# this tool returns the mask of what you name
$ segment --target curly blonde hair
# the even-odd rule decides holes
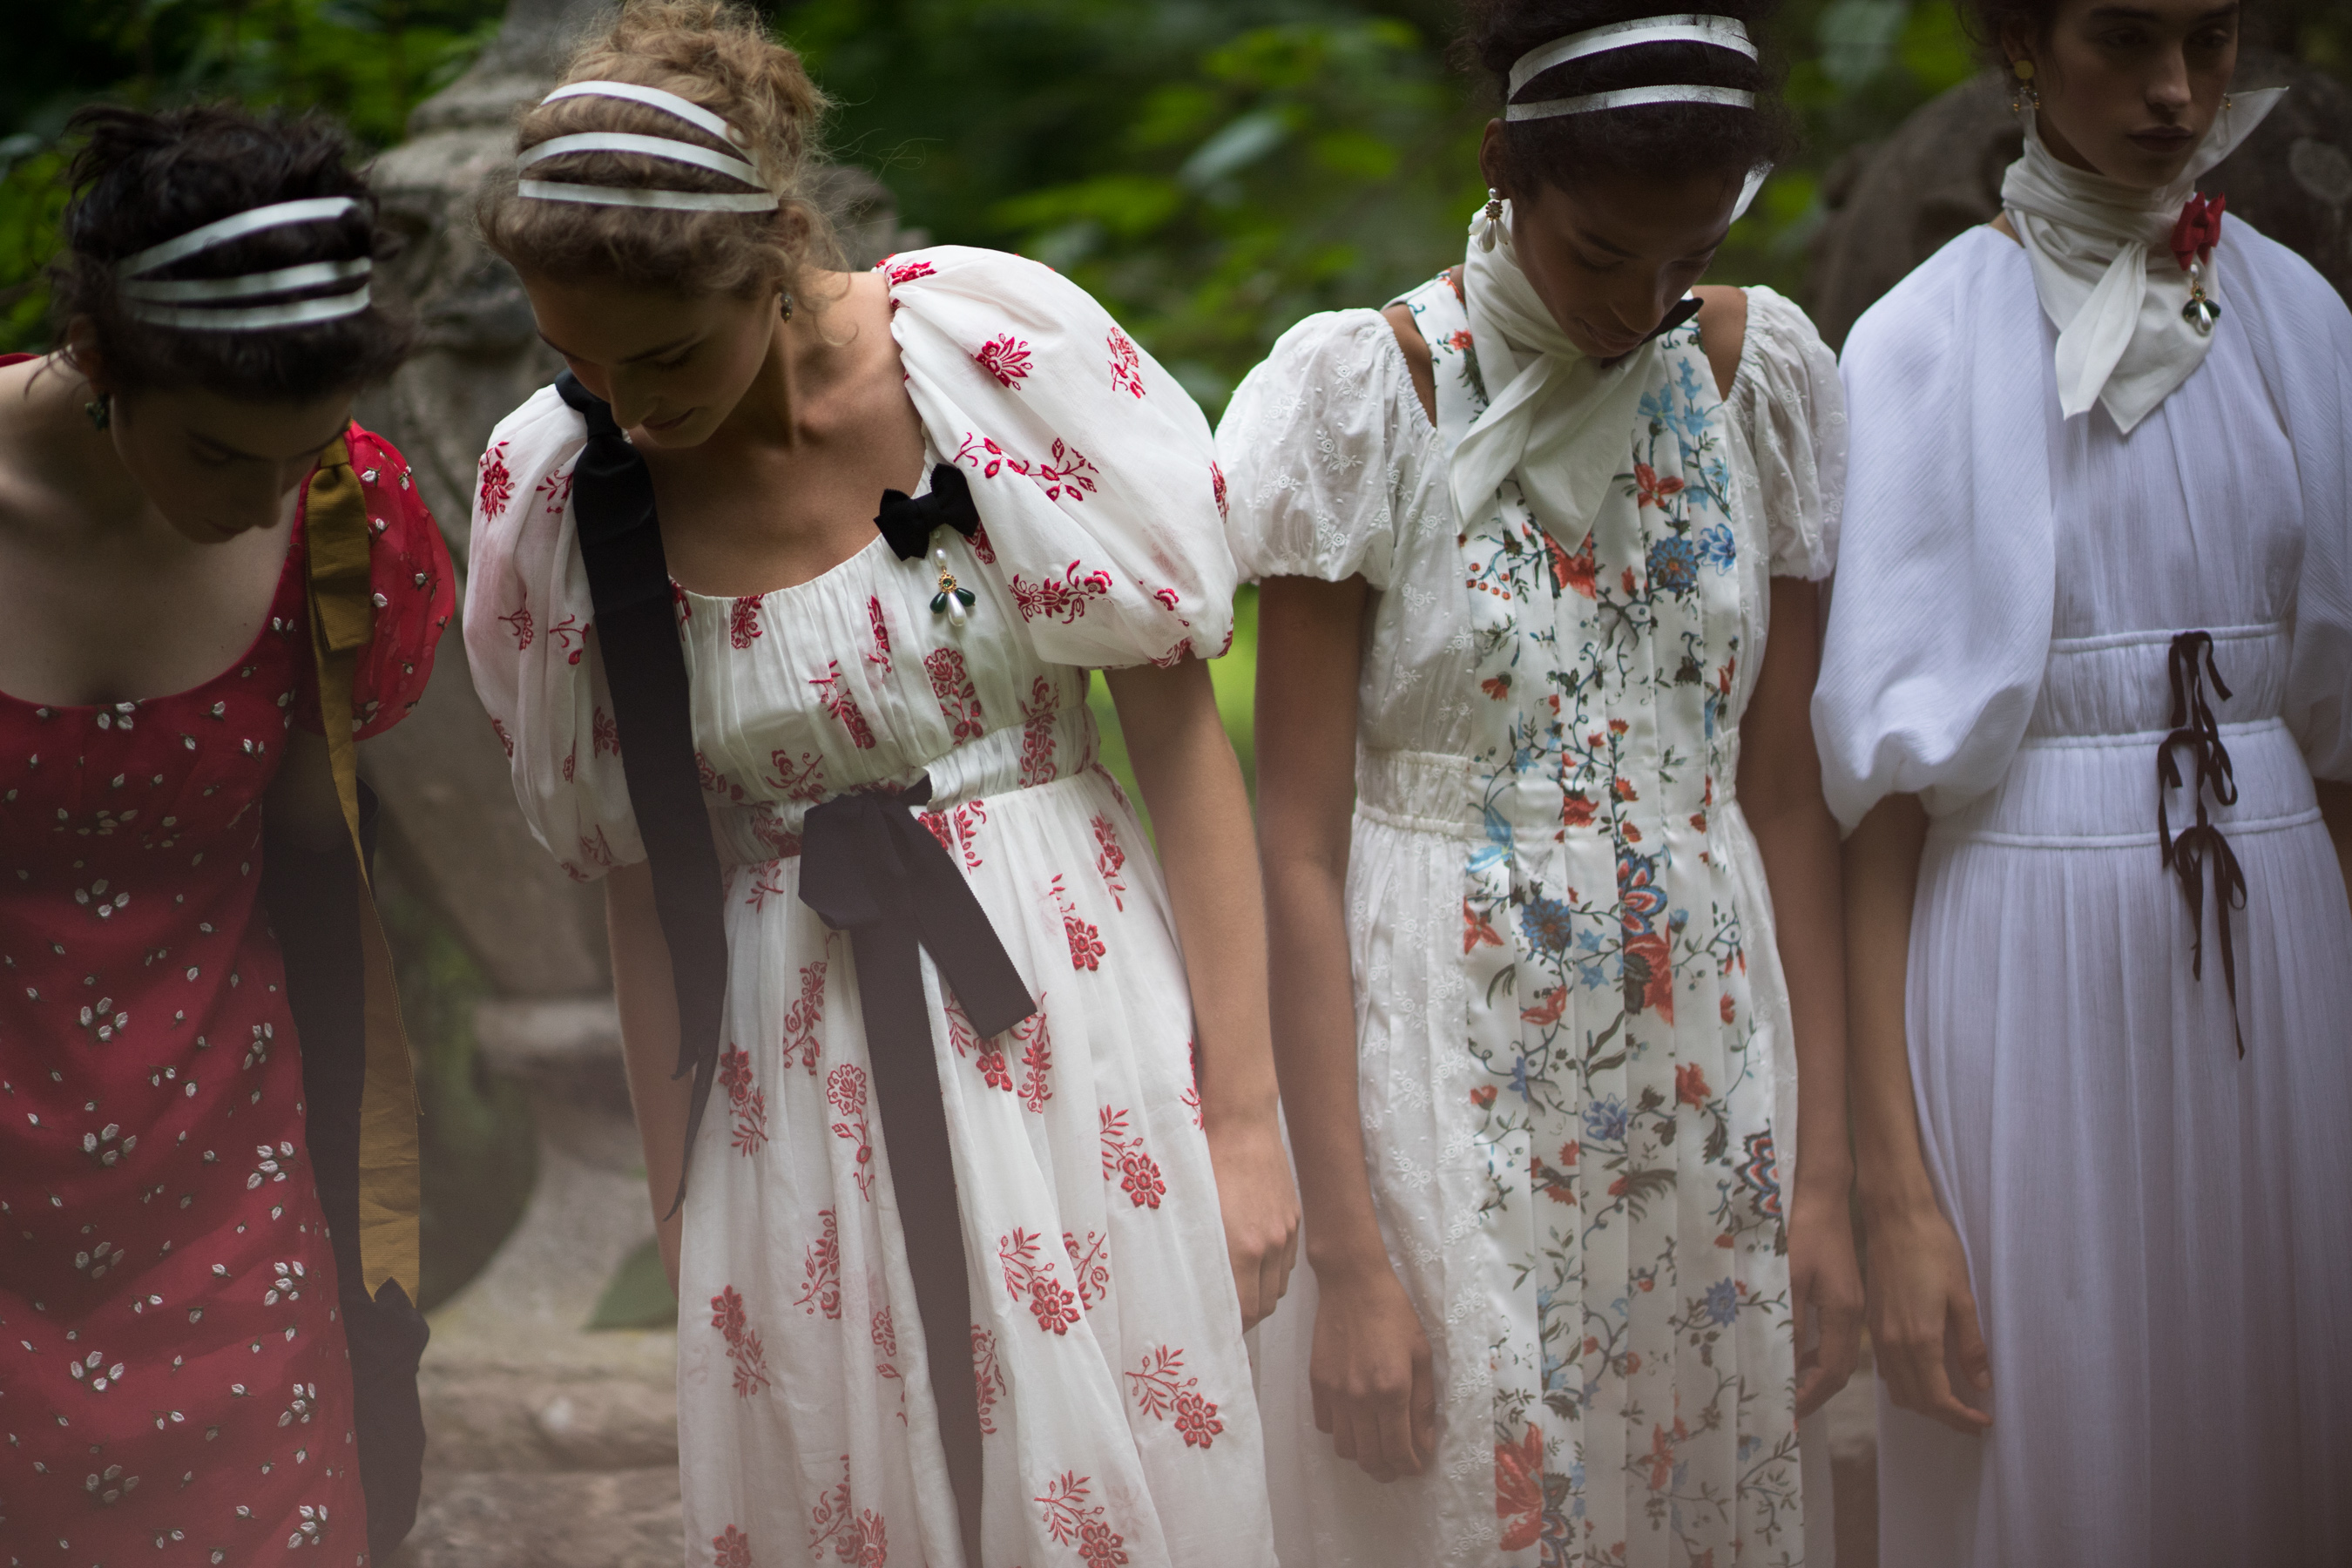
[[[772,289],[798,294],[805,272],[841,265],[837,240],[815,197],[817,125],[830,102],[810,78],[796,52],[772,39],[755,13],[732,0],[627,0],[608,29],[581,45],[567,66],[562,81],[612,80],[659,89],[707,108],[728,122],[748,146],[748,153],[670,114],[631,100],[585,96],[531,105],[518,116],[517,153],[558,136],[592,132],[628,132],[668,138],[748,158],[780,205],[775,212],[725,213],[601,205],[523,198],[512,169],[492,181],[478,202],[477,216],[486,244],[519,270],[568,278],[586,275],[684,294],[727,292],[747,297]],[[579,184],[740,194],[741,183],[719,172],[636,153],[603,152],[562,153],[533,167],[532,176]]]

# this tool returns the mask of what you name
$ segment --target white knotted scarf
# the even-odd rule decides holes
[[[2070,418],[2103,402],[2120,430],[2127,434],[2200,366],[2212,342],[2183,318],[2191,283],[2170,252],[2170,235],[2197,178],[2230,154],[2260,123],[2285,91],[2284,88],[2234,94],[2177,181],[2151,192],[2061,163],[2042,143],[2031,110],[2025,116],[2025,153],[2005,172],[2001,193],[2002,205],[2029,256],[2041,304],[2059,332],[2054,362],[2062,412]],[[2218,249],[2200,278],[2204,296],[2220,303]],[[2226,310],[2215,330],[2231,330]]]
[[[1457,520],[1465,527],[1482,516],[1502,482],[1513,477],[1540,524],[1571,549],[1580,546],[1610,482],[1627,460],[1631,427],[1640,395],[1652,380],[1659,348],[1654,339],[1605,366],[1577,348],[1561,331],[1525,276],[1512,245],[1510,204],[1507,203],[1492,250],[1478,243],[1487,226],[1475,220],[1465,259],[1465,295],[1480,373],[1490,401],[1450,456],[1450,489]]]

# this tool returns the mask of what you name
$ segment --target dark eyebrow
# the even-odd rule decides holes
[[[200,431],[190,431],[192,438],[202,443],[225,458],[236,460],[268,462],[278,460],[257,454],[249,453]],[[298,456],[309,455],[313,456],[324,450],[337,437],[331,437]]]
[[[618,363],[629,364],[660,357],[687,345],[694,340],[695,334],[689,333],[682,337],[627,357]],[[541,332],[541,341],[560,354],[567,358],[580,357],[562,348]]]
[[[2131,20],[2147,22],[2160,20],[2155,10],[2139,7],[2110,5],[2094,7],[2087,15],[2094,20]],[[2235,16],[2242,7],[2235,3],[2217,7],[2195,18],[2192,26],[2201,26]]]

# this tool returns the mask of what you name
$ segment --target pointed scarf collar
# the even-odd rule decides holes
[[[1465,300],[1488,405],[1451,454],[1449,480],[1456,518],[1465,526],[1480,517],[1504,480],[1516,477],[1523,496],[1546,531],[1574,546],[1582,537],[1626,454],[1626,438],[1642,391],[1653,382],[1661,350],[1655,338],[1606,366],[1579,350],[1559,329],[1522,270],[1512,242],[1510,204],[1507,202],[1492,250],[1477,243],[1486,226],[1475,222],[1465,258]]]
[[[2055,363],[2062,412],[2069,418],[2101,402],[2126,435],[2200,366],[2213,340],[2183,317],[2191,294],[2190,279],[2172,255],[2170,238],[2198,177],[2223,160],[2252,133],[2286,89],[2273,89],[2235,94],[2176,182],[2154,191],[2140,190],[2062,163],[2046,149],[2030,110],[2025,116],[2025,153],[2004,174],[2001,203],[2028,255],[2042,307],[2059,331]],[[2218,255],[2203,263],[2202,293],[2220,303]]]

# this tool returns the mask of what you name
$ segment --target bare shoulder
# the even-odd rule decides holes
[[[1400,302],[1387,307],[1382,311],[1403,355],[1415,393],[1426,416],[1434,423],[1433,357],[1410,307]]]
[[[1716,377],[1719,396],[1729,397],[1744,346],[1748,307],[1746,290],[1732,286],[1701,286],[1693,291],[1702,304],[1696,319],[1702,346]]]

